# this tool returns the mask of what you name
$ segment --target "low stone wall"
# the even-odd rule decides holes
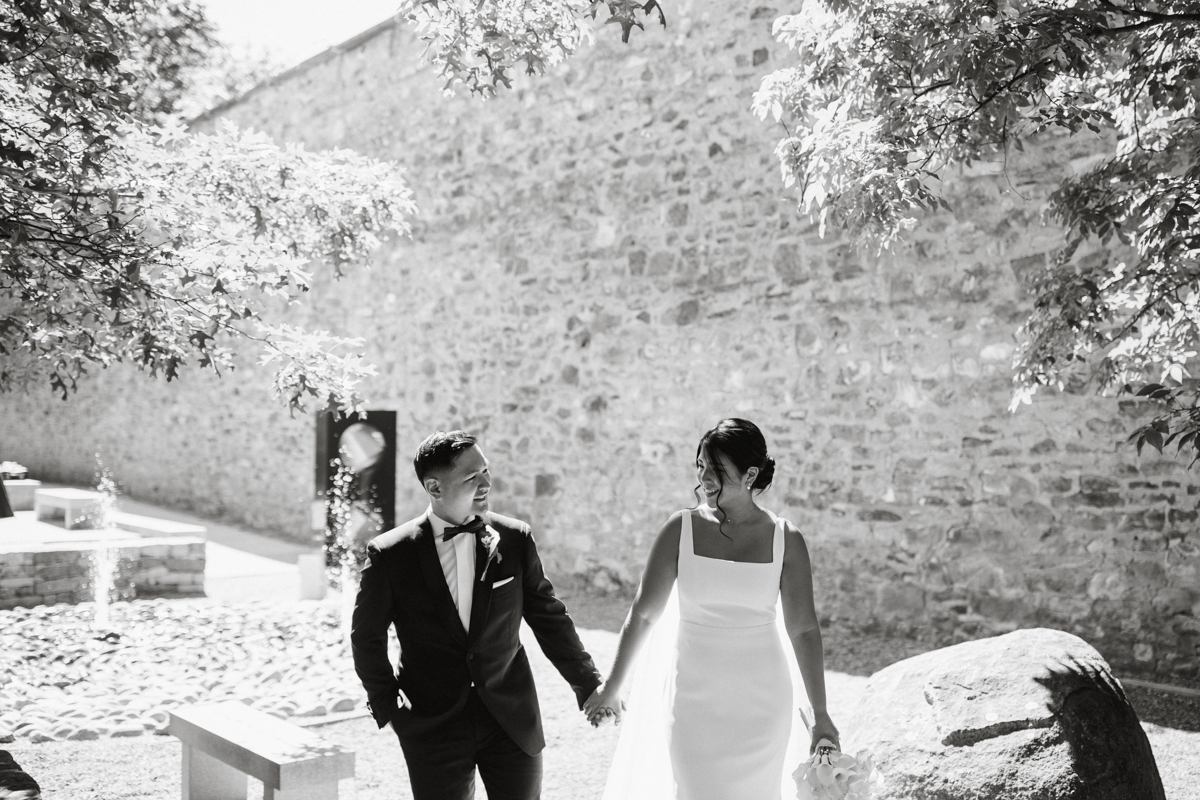
[[[25,544],[10,549],[0,548],[0,610],[60,603],[78,603],[95,600],[95,561],[99,550],[115,550],[115,571],[110,600],[129,600],[135,597],[169,597],[202,595],[204,587],[205,543],[203,539],[191,537],[173,537],[103,542],[74,542],[31,545]]]

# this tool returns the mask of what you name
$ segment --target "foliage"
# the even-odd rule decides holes
[[[200,10],[188,0],[115,0],[101,5],[45,0],[4,1],[0,27],[0,391],[46,379],[65,398],[91,366],[130,361],[169,380],[190,360],[215,369],[232,365],[230,342],[246,336],[262,341],[267,359],[281,362],[275,389],[295,409],[314,396],[322,405],[331,398],[347,411],[359,403],[354,386],[372,370],[356,356],[331,353],[353,342],[265,322],[261,313],[271,297],[292,301],[309,288],[308,261],[318,257],[339,265],[366,255],[387,231],[405,230],[404,217],[415,209],[395,167],[346,152],[314,154],[226,126],[212,134],[189,134],[172,118],[184,102],[190,74],[202,69],[212,35]]]
[[[776,148],[785,184],[797,186],[801,209],[854,234],[859,241],[886,246],[914,224],[918,214],[944,205],[936,182],[948,165],[1000,158],[1032,136],[1091,132],[1104,159],[1092,170],[1066,179],[1048,200],[1048,213],[1068,231],[1065,247],[1033,284],[1035,300],[1015,362],[1016,404],[1029,401],[1039,387],[1093,384],[1106,390],[1154,379],[1171,383],[1177,404],[1139,431],[1143,442],[1150,431],[1171,431],[1193,447],[1200,422],[1190,409],[1198,397],[1186,369],[1198,350],[1200,285],[1200,6],[1193,0],[1115,2],[1110,0],[934,0],[918,4],[906,0],[806,0],[800,13],[776,20],[775,34],[797,53],[798,64],[767,76],[753,102],[756,114],[784,122],[786,135]],[[1085,243],[1126,254],[1119,258],[1085,258]]]
[[[446,91],[452,93],[456,84],[463,82],[472,94],[493,96],[500,86],[511,88],[511,71],[522,63],[527,74],[542,74],[546,67],[570,57],[585,40],[591,42],[594,38],[589,20],[595,20],[603,8],[610,13],[605,24],[618,24],[622,29],[622,41],[627,42],[633,27],[644,28],[636,12],[648,16],[655,11],[663,27],[667,21],[658,0],[648,0],[643,4],[633,0],[492,0],[485,2],[470,0],[404,0],[399,12],[415,25],[422,39],[428,42],[427,57],[441,68]]]

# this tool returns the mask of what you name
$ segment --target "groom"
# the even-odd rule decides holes
[[[528,659],[518,635],[522,618],[529,624],[545,654],[571,686],[581,707],[602,680],[544,572],[528,524],[487,511],[491,478],[487,461],[470,433],[438,431],[421,442],[414,459],[415,472],[431,501],[425,514],[371,540],[354,609],[351,638],[355,669],[367,692],[369,708],[380,728],[390,722],[397,735],[407,764],[414,800],[468,800],[474,796],[474,774],[477,766],[490,800],[537,800],[540,796],[544,741],[538,701]],[[387,627],[394,626],[402,650],[396,669],[388,658]]]

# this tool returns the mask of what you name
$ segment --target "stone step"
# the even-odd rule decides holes
[[[116,512],[109,517],[112,524],[119,529],[143,535],[162,536],[193,536],[206,537],[207,528],[203,526],[124,512]]]

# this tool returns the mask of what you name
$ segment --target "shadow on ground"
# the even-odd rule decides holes
[[[1131,686],[1125,686],[1125,693],[1138,715],[1141,721],[1188,732],[1200,732],[1200,698],[1183,696],[1147,688]]]

